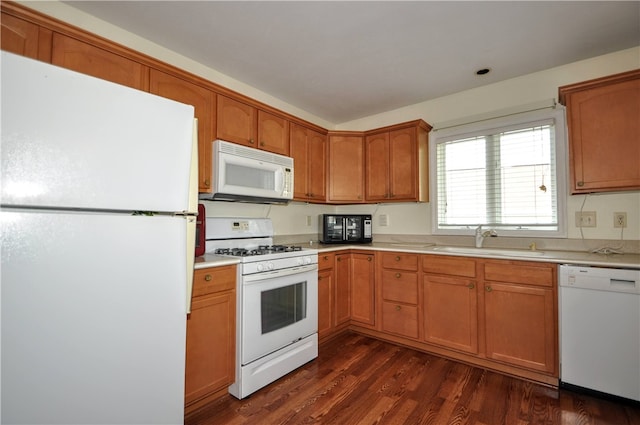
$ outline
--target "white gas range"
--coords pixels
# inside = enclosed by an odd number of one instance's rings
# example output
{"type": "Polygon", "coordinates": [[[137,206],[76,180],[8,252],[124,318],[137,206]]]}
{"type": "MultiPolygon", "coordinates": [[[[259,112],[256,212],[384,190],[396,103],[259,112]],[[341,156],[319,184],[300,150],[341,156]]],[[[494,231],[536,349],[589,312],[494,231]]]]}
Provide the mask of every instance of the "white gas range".
{"type": "Polygon", "coordinates": [[[206,218],[206,253],[239,258],[237,295],[236,382],[228,388],[231,394],[241,399],[317,357],[318,351],[317,333],[318,313],[317,292],[317,250],[287,245],[273,245],[273,226],[271,220],[266,218],[206,218]]]}

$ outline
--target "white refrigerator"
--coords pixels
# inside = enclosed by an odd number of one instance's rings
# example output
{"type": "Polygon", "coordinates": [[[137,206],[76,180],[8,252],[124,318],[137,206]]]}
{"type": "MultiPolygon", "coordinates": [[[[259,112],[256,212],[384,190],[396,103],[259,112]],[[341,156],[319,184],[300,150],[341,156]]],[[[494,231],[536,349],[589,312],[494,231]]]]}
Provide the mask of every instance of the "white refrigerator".
{"type": "Polygon", "coordinates": [[[183,424],[186,319],[192,283],[197,199],[197,156],[193,107],[2,51],[1,64],[1,349],[1,423],[8,424],[183,424]]]}

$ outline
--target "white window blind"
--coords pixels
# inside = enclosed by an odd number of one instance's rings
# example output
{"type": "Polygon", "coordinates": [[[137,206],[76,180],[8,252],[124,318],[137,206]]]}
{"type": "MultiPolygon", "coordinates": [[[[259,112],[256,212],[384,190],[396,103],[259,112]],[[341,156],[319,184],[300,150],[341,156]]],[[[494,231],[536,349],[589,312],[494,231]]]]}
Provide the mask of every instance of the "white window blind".
{"type": "Polygon", "coordinates": [[[560,236],[564,234],[563,217],[564,178],[557,154],[564,151],[558,143],[564,144],[564,121],[552,116],[544,117],[538,112],[534,114],[520,114],[516,117],[486,123],[463,126],[457,129],[449,129],[444,135],[436,136],[432,146],[432,167],[435,171],[434,233],[447,234],[466,234],[479,225],[515,235],[534,235],[560,236]]]}

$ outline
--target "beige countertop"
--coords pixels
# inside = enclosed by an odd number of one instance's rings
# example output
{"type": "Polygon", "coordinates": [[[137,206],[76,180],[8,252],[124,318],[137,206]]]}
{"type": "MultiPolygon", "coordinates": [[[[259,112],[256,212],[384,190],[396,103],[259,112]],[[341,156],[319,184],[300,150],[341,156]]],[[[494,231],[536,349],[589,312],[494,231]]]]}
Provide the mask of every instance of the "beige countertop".
{"type": "MultiPolygon", "coordinates": [[[[370,244],[337,244],[333,245],[319,244],[313,244],[312,247],[318,249],[319,253],[351,249],[425,254],[459,256],[543,262],[565,264],[563,263],[619,268],[631,268],[640,269],[640,254],[605,254],[571,251],[541,250],[532,251],[513,249],[491,248],[480,248],[445,246],[420,243],[381,243],[377,242],[370,244]]],[[[210,254],[206,254],[195,259],[195,269],[213,267],[236,264],[240,263],[241,259],[210,254]]]]}

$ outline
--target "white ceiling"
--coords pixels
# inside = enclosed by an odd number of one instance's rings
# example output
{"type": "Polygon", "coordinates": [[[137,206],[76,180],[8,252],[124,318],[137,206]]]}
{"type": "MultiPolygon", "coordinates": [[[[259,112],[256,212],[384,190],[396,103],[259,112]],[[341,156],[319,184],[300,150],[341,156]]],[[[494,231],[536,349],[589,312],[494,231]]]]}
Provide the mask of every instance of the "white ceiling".
{"type": "Polygon", "coordinates": [[[71,1],[65,3],[181,54],[330,122],[337,124],[484,85],[639,45],[640,41],[640,1],[470,2],[402,1],[354,2],[326,1],[317,2],[235,1],[71,1]],[[482,77],[474,73],[481,68],[490,68],[492,72],[482,77]]]}

